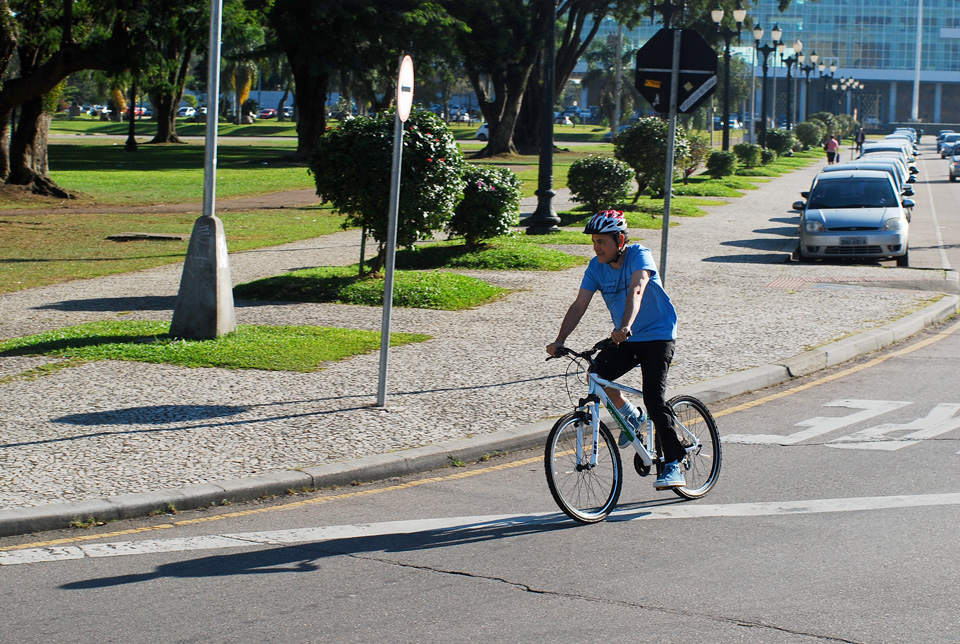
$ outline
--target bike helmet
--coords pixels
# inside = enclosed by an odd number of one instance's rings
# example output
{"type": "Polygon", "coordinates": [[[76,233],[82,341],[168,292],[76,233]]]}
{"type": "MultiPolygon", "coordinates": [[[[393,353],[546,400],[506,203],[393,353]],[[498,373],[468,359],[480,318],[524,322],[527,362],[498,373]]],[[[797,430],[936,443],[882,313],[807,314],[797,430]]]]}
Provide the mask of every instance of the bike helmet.
{"type": "Polygon", "coordinates": [[[622,211],[614,210],[603,210],[598,212],[589,220],[583,232],[586,234],[606,234],[627,233],[627,224],[622,211]]]}

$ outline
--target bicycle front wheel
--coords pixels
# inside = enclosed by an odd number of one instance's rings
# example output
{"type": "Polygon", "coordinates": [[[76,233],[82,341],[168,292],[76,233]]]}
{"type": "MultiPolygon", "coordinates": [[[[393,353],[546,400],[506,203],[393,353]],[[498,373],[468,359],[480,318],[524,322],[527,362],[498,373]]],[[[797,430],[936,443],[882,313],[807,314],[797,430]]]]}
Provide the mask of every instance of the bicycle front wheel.
{"type": "Polygon", "coordinates": [[[617,504],[622,486],[622,465],[616,441],[604,423],[600,422],[596,464],[592,465],[593,447],[592,429],[582,412],[574,412],[559,419],[549,433],[544,456],[545,473],[551,494],[562,511],[571,518],[582,523],[594,523],[604,520],[617,504]]]}
{"type": "Polygon", "coordinates": [[[673,488],[674,492],[684,498],[692,499],[704,496],[715,484],[718,478],[721,466],[721,443],[715,420],[704,403],[695,397],[687,395],[679,395],[669,400],[668,404],[673,410],[678,426],[676,431],[679,439],[686,449],[694,443],[690,435],[695,436],[700,445],[697,450],[689,451],[683,461],[684,473],[686,483],[684,487],[673,488]],[[687,430],[681,429],[680,425],[687,430]]]}

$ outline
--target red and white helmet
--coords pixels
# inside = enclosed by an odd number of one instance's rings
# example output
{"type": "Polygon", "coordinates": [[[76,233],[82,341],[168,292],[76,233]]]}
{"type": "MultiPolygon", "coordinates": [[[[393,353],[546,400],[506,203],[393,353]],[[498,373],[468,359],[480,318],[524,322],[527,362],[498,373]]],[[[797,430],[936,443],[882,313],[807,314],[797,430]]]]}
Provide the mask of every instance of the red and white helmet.
{"type": "Polygon", "coordinates": [[[594,234],[627,233],[627,224],[622,211],[614,210],[603,210],[596,213],[588,222],[583,232],[586,234],[594,234]]]}

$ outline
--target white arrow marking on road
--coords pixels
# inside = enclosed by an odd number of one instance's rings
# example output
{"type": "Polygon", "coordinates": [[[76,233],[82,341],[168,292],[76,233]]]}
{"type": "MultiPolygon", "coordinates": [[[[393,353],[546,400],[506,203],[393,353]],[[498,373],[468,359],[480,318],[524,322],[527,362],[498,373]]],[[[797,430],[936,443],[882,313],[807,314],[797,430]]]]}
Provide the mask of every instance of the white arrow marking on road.
{"type": "MultiPolygon", "coordinates": [[[[518,515],[497,515],[414,520],[190,537],[27,549],[0,552],[0,565],[16,565],[80,559],[248,547],[260,545],[285,545],[385,535],[410,534],[434,531],[463,532],[465,536],[480,529],[495,530],[534,524],[549,525],[570,522],[565,516],[555,512],[518,515]]],[[[724,518],[811,514],[910,508],[925,506],[960,505],[960,492],[926,495],[871,497],[731,504],[708,504],[622,508],[612,513],[608,520],[612,522],[625,521],[671,519],[724,518]]]]}
{"type": "Polygon", "coordinates": [[[843,399],[830,402],[823,405],[827,407],[840,407],[864,410],[863,411],[840,417],[817,417],[798,422],[795,426],[805,426],[810,428],[786,436],[759,434],[755,435],[745,434],[734,434],[722,437],[722,442],[727,443],[793,445],[801,441],[810,439],[903,407],[912,403],[903,401],[858,400],[843,399]]]}
{"type": "Polygon", "coordinates": [[[837,448],[894,451],[920,441],[938,436],[960,428],[960,417],[954,417],[960,409],[960,404],[942,403],[932,409],[926,417],[902,424],[888,423],[865,429],[848,436],[841,437],[830,442],[827,446],[837,448]],[[890,433],[905,430],[918,430],[898,438],[888,437],[890,433]]]}

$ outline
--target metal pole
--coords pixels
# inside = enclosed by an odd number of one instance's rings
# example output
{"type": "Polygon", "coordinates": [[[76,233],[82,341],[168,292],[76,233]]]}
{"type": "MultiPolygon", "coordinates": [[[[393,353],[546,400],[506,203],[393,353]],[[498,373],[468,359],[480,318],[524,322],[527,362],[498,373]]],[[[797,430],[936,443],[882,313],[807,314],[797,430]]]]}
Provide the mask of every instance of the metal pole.
{"type": "Polygon", "coordinates": [[[538,202],[527,229],[527,234],[546,234],[559,231],[560,218],[556,214],[552,200],[556,193],[553,189],[553,131],[554,125],[553,106],[555,90],[555,52],[556,0],[546,0],[550,14],[549,25],[547,31],[544,67],[543,100],[541,118],[540,146],[537,195],[538,202]]]}
{"type": "Polygon", "coordinates": [[[724,34],[725,42],[724,61],[725,65],[724,78],[723,113],[722,134],[722,151],[728,151],[730,147],[730,134],[729,130],[730,112],[730,68],[731,54],[730,49],[732,34],[728,29],[724,34]]]}
{"type": "Polygon", "coordinates": [[[207,91],[208,95],[208,109],[205,132],[204,179],[203,215],[209,217],[215,214],[218,121],[219,117],[220,64],[221,56],[222,8],[222,0],[211,0],[211,16],[209,36],[208,73],[207,91]]]}
{"type": "Polygon", "coordinates": [[[682,29],[674,29],[673,34],[673,51],[672,58],[668,130],[665,189],[664,187],[664,206],[661,239],[660,275],[662,286],[666,284],[666,272],[670,213],[673,177],[675,136],[678,106],[678,92],[682,29]]]}
{"type": "Polygon", "coordinates": [[[920,72],[921,68],[923,21],[923,0],[918,0],[917,29],[915,63],[914,71],[913,90],[911,113],[911,122],[918,122],[919,95],[920,89],[920,72]]]}
{"type": "Polygon", "coordinates": [[[380,367],[377,401],[377,406],[384,406],[386,394],[387,368],[390,337],[390,320],[392,307],[397,228],[400,181],[403,141],[403,124],[398,113],[395,118],[394,144],[391,175],[388,229],[386,253],[382,322],[381,328],[380,367]]]}
{"type": "Polygon", "coordinates": [[[620,58],[622,49],[622,26],[618,23],[617,27],[616,52],[614,60],[616,65],[615,74],[613,117],[611,125],[612,138],[616,138],[619,132],[619,124],[621,116],[620,112],[622,81],[622,67],[620,58]]]}

